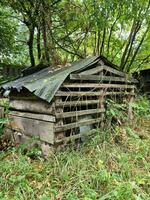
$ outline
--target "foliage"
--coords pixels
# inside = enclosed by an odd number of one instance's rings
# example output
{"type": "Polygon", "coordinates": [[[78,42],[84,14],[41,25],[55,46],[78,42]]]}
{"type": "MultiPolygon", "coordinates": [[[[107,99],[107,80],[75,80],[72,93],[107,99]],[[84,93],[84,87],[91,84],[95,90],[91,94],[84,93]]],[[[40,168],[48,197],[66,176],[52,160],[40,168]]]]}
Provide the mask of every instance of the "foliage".
{"type": "MultiPolygon", "coordinates": [[[[9,119],[5,117],[6,118],[2,117],[4,118],[0,118],[0,136],[3,135],[3,129],[5,124],[9,122],[9,119]]],[[[4,100],[0,99],[0,106],[3,106],[5,109],[4,113],[5,112],[6,115],[8,112],[9,104],[7,100],[4,100]]]]}
{"type": "Polygon", "coordinates": [[[106,119],[110,124],[113,120],[115,120],[119,123],[126,122],[128,118],[128,106],[127,102],[121,103],[117,103],[114,101],[110,99],[108,99],[106,103],[107,104],[106,119]]]}
{"type": "Polygon", "coordinates": [[[132,104],[132,106],[134,110],[134,112],[136,116],[136,118],[140,118],[144,116],[144,117],[149,118],[150,116],[150,103],[149,98],[148,100],[146,96],[138,96],[138,97],[135,102],[135,103],[132,104]]]}
{"type": "Polygon", "coordinates": [[[6,58],[3,55],[9,56],[10,54],[13,50],[13,45],[15,38],[16,29],[16,25],[13,21],[13,24],[12,21],[9,17],[9,11],[10,13],[9,9],[0,8],[0,60],[4,60],[6,58]]]}
{"type": "Polygon", "coordinates": [[[8,119],[6,118],[0,118],[0,137],[3,133],[3,128],[6,123],[8,123],[8,119]]]}
{"type": "MultiPolygon", "coordinates": [[[[20,59],[17,61],[22,61],[22,56],[25,56],[29,60],[27,56],[27,51],[30,58],[31,66],[41,62],[46,63],[61,64],[65,65],[67,62],[90,55],[104,55],[119,66],[121,70],[129,72],[137,70],[141,68],[148,67],[150,57],[149,52],[149,46],[150,34],[149,27],[150,20],[149,16],[150,4],[150,0],[139,0],[133,1],[125,0],[119,1],[113,0],[109,1],[91,0],[79,1],[60,0],[56,1],[52,0],[46,0],[40,1],[36,0],[32,1],[26,0],[27,1],[6,0],[0,2],[7,10],[13,10],[13,15],[10,11],[10,17],[15,16],[14,24],[16,23],[16,19],[18,19],[17,23],[19,27],[18,29],[20,34],[13,33],[15,38],[19,41],[18,46],[23,47],[20,51],[20,59]]],[[[9,33],[9,28],[7,28],[7,33],[9,33]]]]}

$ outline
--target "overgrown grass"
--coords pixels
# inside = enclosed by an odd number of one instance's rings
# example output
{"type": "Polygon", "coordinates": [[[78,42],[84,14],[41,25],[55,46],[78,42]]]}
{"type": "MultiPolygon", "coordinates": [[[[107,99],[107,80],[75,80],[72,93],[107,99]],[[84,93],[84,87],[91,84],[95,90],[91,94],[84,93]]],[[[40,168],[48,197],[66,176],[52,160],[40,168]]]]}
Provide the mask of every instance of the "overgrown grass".
{"type": "Polygon", "coordinates": [[[15,148],[11,149],[6,152],[0,152],[0,199],[5,200],[54,200],[134,200],[150,200],[150,139],[149,135],[150,131],[150,120],[144,116],[150,111],[139,111],[139,106],[136,105],[135,111],[138,116],[143,116],[143,120],[139,120],[131,125],[124,125],[111,127],[111,129],[99,130],[93,138],[76,150],[70,147],[64,151],[51,155],[47,161],[37,156],[37,160],[32,160],[29,156],[29,154],[23,155],[21,148],[15,148]]]}

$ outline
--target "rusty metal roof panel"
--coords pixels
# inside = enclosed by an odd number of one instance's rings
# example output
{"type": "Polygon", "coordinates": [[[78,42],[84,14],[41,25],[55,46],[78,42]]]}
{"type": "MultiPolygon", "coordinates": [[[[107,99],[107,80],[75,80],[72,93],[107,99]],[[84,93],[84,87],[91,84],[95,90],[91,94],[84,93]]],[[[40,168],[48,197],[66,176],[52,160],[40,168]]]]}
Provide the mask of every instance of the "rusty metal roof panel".
{"type": "Polygon", "coordinates": [[[66,78],[73,72],[82,70],[93,64],[98,62],[101,58],[102,57],[97,56],[93,56],[95,57],[88,58],[75,62],[69,67],[68,67],[52,72],[50,67],[47,68],[40,71],[24,77],[19,78],[14,81],[9,82],[1,86],[2,88],[6,90],[14,88],[18,90],[19,91],[23,88],[25,88],[32,92],[37,96],[49,102],[50,102],[57,91],[66,78]]]}

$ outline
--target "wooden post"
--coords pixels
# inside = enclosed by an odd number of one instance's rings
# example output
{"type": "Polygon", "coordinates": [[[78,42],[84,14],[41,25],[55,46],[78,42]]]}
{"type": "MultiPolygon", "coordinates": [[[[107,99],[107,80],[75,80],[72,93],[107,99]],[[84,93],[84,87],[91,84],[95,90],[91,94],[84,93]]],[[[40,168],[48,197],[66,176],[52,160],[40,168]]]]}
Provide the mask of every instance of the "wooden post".
{"type": "MultiPolygon", "coordinates": [[[[102,94],[99,98],[100,101],[99,108],[104,110],[104,90],[103,89],[101,90],[102,94]]],[[[102,127],[104,127],[104,120],[105,116],[104,112],[101,112],[100,114],[101,120],[102,118],[100,125],[102,127]]]]}
{"type": "MultiPolygon", "coordinates": [[[[104,94],[105,90],[104,89],[100,89],[101,95],[99,98],[100,102],[100,109],[104,109],[104,94]]],[[[103,111],[100,115],[100,116],[102,119],[100,126],[103,127],[104,127],[104,119],[105,115],[103,111]]],[[[104,74],[103,70],[101,73],[100,71],[100,75],[103,76],[104,74]]],[[[104,62],[100,61],[103,62],[101,64],[104,62]]]]}
{"type": "Polygon", "coordinates": [[[131,94],[129,96],[129,101],[128,99],[129,104],[128,111],[129,120],[133,120],[134,117],[133,112],[132,105],[134,101],[134,94],[133,96],[134,92],[134,88],[130,90],[132,91],[130,92],[131,94]]]}
{"type": "MultiPolygon", "coordinates": [[[[61,138],[61,140],[65,137],[64,132],[55,133],[57,132],[53,133],[55,134],[55,141],[58,140],[60,140],[61,138]]],[[[63,124],[63,119],[61,118],[57,118],[56,120],[56,124],[54,125],[58,126],[62,126],[63,124]]],[[[55,105],[61,103],[62,103],[62,97],[55,97],[55,105]]],[[[63,107],[56,107],[55,113],[63,113],[63,107]]],[[[60,145],[55,147],[57,148],[55,149],[60,150],[60,148],[64,145],[60,145]]]]}

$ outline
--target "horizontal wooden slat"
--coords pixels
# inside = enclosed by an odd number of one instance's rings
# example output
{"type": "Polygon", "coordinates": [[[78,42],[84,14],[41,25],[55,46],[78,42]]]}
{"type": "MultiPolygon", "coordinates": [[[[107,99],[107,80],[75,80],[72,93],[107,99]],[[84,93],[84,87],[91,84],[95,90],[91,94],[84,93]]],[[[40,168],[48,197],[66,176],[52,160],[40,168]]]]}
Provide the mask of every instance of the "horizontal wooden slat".
{"type": "Polygon", "coordinates": [[[72,97],[76,97],[75,96],[79,97],[84,96],[100,96],[113,95],[117,95],[122,94],[120,95],[125,95],[129,94],[134,95],[134,93],[124,91],[116,92],[115,91],[109,92],[103,92],[103,93],[99,91],[100,92],[74,92],[70,91],[72,92],[68,91],[66,92],[58,91],[55,96],[65,96],[70,97],[68,96],[72,97]]]}
{"type": "MultiPolygon", "coordinates": [[[[127,76],[127,74],[116,69],[114,69],[105,65],[103,67],[104,71],[105,70],[112,73],[120,76],[125,77],[127,76]]],[[[132,77],[129,75],[128,75],[128,76],[132,77]]]]}
{"type": "Polygon", "coordinates": [[[112,96],[117,95],[133,95],[134,97],[135,93],[131,92],[127,92],[121,91],[119,92],[107,92],[106,91],[105,96],[110,95],[112,96]]]}
{"type": "Polygon", "coordinates": [[[70,112],[56,113],[56,118],[64,118],[78,116],[86,115],[91,114],[105,112],[105,109],[88,109],[88,110],[74,111],[70,112]]]}
{"type": "Polygon", "coordinates": [[[70,74],[70,79],[73,80],[89,80],[98,81],[102,81],[117,82],[129,82],[138,83],[138,81],[136,79],[132,78],[128,78],[116,77],[110,76],[94,75],[86,75],[74,74],[70,74]]]}
{"type": "Polygon", "coordinates": [[[37,100],[39,101],[27,100],[10,100],[10,105],[8,106],[12,109],[28,112],[40,113],[41,115],[41,113],[44,114],[52,114],[53,109],[51,104],[47,103],[48,102],[41,101],[37,100]]]}
{"type": "Polygon", "coordinates": [[[56,134],[58,132],[64,131],[74,128],[86,125],[94,124],[99,122],[103,120],[100,118],[96,118],[98,119],[93,119],[82,121],[77,122],[64,125],[60,126],[56,126],[55,129],[56,134]]]}
{"type": "Polygon", "coordinates": [[[39,114],[30,113],[24,112],[10,111],[9,114],[10,115],[22,117],[31,119],[35,119],[43,121],[51,122],[55,122],[55,117],[51,115],[39,114]]]}
{"type": "Polygon", "coordinates": [[[57,139],[55,142],[56,144],[59,143],[72,141],[78,139],[82,137],[86,137],[91,135],[97,132],[96,131],[95,129],[92,130],[88,132],[85,132],[74,135],[68,136],[70,137],[65,137],[61,139],[57,139]]]}
{"type": "Polygon", "coordinates": [[[103,67],[102,66],[98,66],[97,67],[87,70],[84,71],[78,74],[82,75],[92,75],[97,73],[103,71],[103,67]]]}
{"type": "Polygon", "coordinates": [[[63,107],[74,106],[89,105],[94,104],[98,104],[102,103],[102,100],[88,100],[80,101],[76,100],[78,101],[68,101],[60,102],[55,104],[56,107],[63,107]]]}
{"type": "Polygon", "coordinates": [[[73,84],[65,83],[61,86],[67,88],[116,88],[121,89],[119,88],[124,89],[130,89],[137,88],[133,85],[129,85],[115,84],[104,84],[84,83],[80,84],[82,83],[75,83],[73,84]]]}
{"type": "Polygon", "coordinates": [[[38,97],[34,96],[20,96],[22,95],[18,96],[20,95],[16,96],[11,95],[10,99],[13,100],[27,100],[31,101],[34,100],[38,100],[38,97]]]}
{"type": "Polygon", "coordinates": [[[99,91],[100,92],[88,92],[90,91],[82,92],[71,92],[69,91],[65,92],[59,91],[54,95],[57,96],[99,96],[103,94],[103,93],[99,91]]]}
{"type": "Polygon", "coordinates": [[[98,66],[94,68],[84,71],[78,74],[83,75],[91,75],[101,72],[101,71],[105,70],[112,73],[120,76],[125,77],[127,74],[116,69],[114,69],[105,65],[101,66],[98,66]]]}

